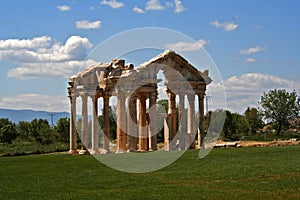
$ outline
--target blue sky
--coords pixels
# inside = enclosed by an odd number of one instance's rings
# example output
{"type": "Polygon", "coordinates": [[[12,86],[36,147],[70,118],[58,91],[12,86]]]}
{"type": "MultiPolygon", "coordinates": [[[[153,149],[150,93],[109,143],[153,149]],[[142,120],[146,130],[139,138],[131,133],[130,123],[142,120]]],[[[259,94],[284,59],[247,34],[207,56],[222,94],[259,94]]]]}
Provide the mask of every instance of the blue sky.
{"type": "MultiPolygon", "coordinates": [[[[264,91],[276,88],[294,89],[300,94],[300,36],[299,13],[300,4],[297,0],[249,1],[227,0],[222,1],[182,0],[68,0],[61,1],[55,0],[41,1],[37,0],[12,0],[1,2],[0,11],[1,15],[0,22],[0,108],[29,109],[53,111],[68,111],[68,102],[66,90],[68,78],[81,67],[93,62],[85,58],[97,45],[113,35],[135,28],[154,27],[171,29],[182,33],[192,38],[195,42],[183,43],[179,46],[168,46],[181,53],[190,52],[204,48],[212,58],[221,73],[227,96],[227,108],[233,111],[242,113],[249,106],[258,106],[257,102],[264,91]]],[[[209,88],[210,92],[220,90],[220,83],[215,80],[209,88]]]]}

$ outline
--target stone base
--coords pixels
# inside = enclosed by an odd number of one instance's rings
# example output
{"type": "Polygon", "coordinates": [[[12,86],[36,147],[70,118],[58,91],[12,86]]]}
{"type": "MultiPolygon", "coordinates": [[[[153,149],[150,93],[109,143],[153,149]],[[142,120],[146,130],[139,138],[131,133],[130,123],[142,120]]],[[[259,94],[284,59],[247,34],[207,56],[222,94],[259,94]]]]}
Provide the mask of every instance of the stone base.
{"type": "Polygon", "coordinates": [[[111,152],[107,150],[103,150],[99,153],[102,154],[110,154],[111,152]]]}
{"type": "Polygon", "coordinates": [[[126,153],[126,150],[117,150],[115,153],[117,154],[122,153],[126,153]]]}
{"type": "Polygon", "coordinates": [[[81,149],[79,152],[79,155],[89,155],[91,153],[89,151],[85,149],[81,149]]]}
{"type": "Polygon", "coordinates": [[[77,155],[78,153],[78,151],[76,150],[69,150],[68,154],[71,155],[77,155]]]}
{"type": "Polygon", "coordinates": [[[96,150],[93,149],[88,152],[92,155],[99,154],[99,152],[100,151],[96,150]]]}

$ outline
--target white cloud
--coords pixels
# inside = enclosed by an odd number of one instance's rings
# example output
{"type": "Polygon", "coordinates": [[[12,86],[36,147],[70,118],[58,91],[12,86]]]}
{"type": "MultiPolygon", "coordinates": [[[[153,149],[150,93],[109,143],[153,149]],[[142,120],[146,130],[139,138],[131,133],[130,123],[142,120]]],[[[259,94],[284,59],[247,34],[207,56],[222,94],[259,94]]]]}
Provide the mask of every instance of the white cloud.
{"type": "Polygon", "coordinates": [[[134,13],[135,12],[141,14],[145,13],[146,12],[142,9],[136,6],[133,8],[134,13]]]}
{"type": "Polygon", "coordinates": [[[92,46],[88,39],[78,36],[72,36],[68,38],[64,45],[54,41],[51,37],[46,36],[42,36],[31,39],[16,39],[0,40],[0,61],[5,61],[13,63],[18,66],[10,70],[7,75],[10,77],[26,79],[44,77],[51,77],[55,76],[62,77],[67,77],[73,74],[74,69],[75,71],[82,67],[87,67],[86,64],[91,64],[93,61],[84,61],[87,55],[87,52],[92,46]]]}
{"type": "Polygon", "coordinates": [[[0,40],[0,52],[1,50],[12,49],[10,50],[25,49],[40,48],[48,46],[51,42],[52,41],[51,37],[47,36],[40,36],[42,37],[37,37],[30,39],[14,39],[0,40]]]}
{"type": "Polygon", "coordinates": [[[118,0],[102,0],[100,4],[110,6],[111,8],[116,9],[123,7],[125,5],[121,2],[116,1],[118,0]]]}
{"type": "Polygon", "coordinates": [[[159,0],[148,0],[146,4],[146,8],[144,9],[149,10],[163,10],[165,9],[161,4],[159,0]]]}
{"type": "Polygon", "coordinates": [[[53,77],[62,77],[67,78],[83,69],[92,65],[96,63],[95,61],[91,60],[88,60],[84,61],[73,61],[57,62],[51,63],[53,62],[41,63],[23,63],[21,64],[16,68],[9,70],[7,75],[9,78],[28,79],[42,78],[53,77]]]}
{"type": "Polygon", "coordinates": [[[186,10],[182,4],[182,1],[180,0],[174,0],[175,4],[175,13],[178,13],[182,12],[186,10]]]}
{"type": "Polygon", "coordinates": [[[20,95],[8,97],[3,97],[0,101],[0,107],[10,109],[26,109],[39,110],[53,112],[61,112],[63,111],[68,112],[69,110],[69,101],[67,97],[65,96],[53,96],[37,94],[20,94],[20,95]]]}
{"type": "Polygon", "coordinates": [[[13,39],[14,40],[9,39],[5,41],[0,41],[0,60],[10,61],[16,63],[33,63],[38,62],[42,63],[47,62],[58,62],[74,60],[83,60],[86,56],[86,51],[92,47],[92,45],[87,38],[83,38],[79,36],[73,36],[69,37],[64,45],[56,43],[50,37],[42,36],[37,38],[23,40],[13,39]],[[26,48],[26,43],[29,44],[26,48]]]}
{"type": "Polygon", "coordinates": [[[195,42],[179,42],[170,44],[166,44],[165,47],[168,49],[176,51],[196,51],[204,47],[207,43],[207,41],[205,40],[201,40],[201,39],[195,42]]]}
{"type": "Polygon", "coordinates": [[[217,19],[216,21],[212,21],[210,24],[215,27],[218,28],[223,28],[224,31],[229,32],[227,31],[232,31],[238,28],[238,24],[231,22],[223,22],[223,23],[218,21],[217,19]]]}
{"type": "Polygon", "coordinates": [[[257,47],[253,47],[246,49],[242,49],[240,50],[240,54],[245,54],[247,55],[256,53],[266,50],[266,47],[256,46],[257,47]]]}
{"type": "Polygon", "coordinates": [[[59,5],[61,6],[57,6],[57,9],[64,12],[65,11],[70,11],[71,10],[70,6],[64,5],[59,5]]]}
{"type": "Polygon", "coordinates": [[[76,28],[83,29],[99,29],[101,26],[102,22],[99,20],[91,22],[87,20],[80,20],[82,21],[77,21],[76,24],[76,28]]]}
{"type": "Polygon", "coordinates": [[[246,57],[245,62],[250,63],[255,63],[257,61],[253,58],[247,58],[246,57]]]}
{"type": "Polygon", "coordinates": [[[248,73],[238,76],[233,76],[226,80],[222,83],[213,83],[208,86],[208,90],[214,94],[212,96],[213,102],[216,98],[215,109],[218,108],[218,104],[217,99],[222,99],[217,95],[221,94],[225,85],[225,90],[227,98],[227,109],[228,109],[234,112],[243,113],[248,106],[253,107],[257,107],[259,106],[258,102],[262,94],[272,89],[282,89],[293,90],[293,89],[300,90],[300,85],[295,83],[295,82],[278,77],[266,74],[256,73],[248,73]]]}

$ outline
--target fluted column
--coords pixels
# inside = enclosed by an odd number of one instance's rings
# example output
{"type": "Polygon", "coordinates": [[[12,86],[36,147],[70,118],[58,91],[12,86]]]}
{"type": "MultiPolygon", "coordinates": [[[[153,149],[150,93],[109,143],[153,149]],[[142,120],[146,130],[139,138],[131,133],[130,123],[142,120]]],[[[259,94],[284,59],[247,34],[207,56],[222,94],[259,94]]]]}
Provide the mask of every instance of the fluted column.
{"type": "Polygon", "coordinates": [[[128,150],[131,152],[133,152],[137,150],[137,140],[138,136],[137,123],[137,107],[136,109],[137,103],[136,105],[137,97],[135,96],[130,96],[132,97],[128,98],[128,108],[127,125],[128,143],[128,150]]]}
{"type": "Polygon", "coordinates": [[[185,144],[186,126],[187,121],[186,118],[185,105],[185,96],[182,94],[179,95],[178,113],[179,122],[178,126],[179,134],[179,146],[180,150],[184,150],[185,148],[185,144]]]}
{"type": "Polygon", "coordinates": [[[195,147],[194,136],[195,138],[195,104],[194,106],[195,95],[193,94],[189,94],[188,97],[188,108],[187,125],[187,133],[186,144],[186,148],[189,148],[194,149],[195,147]]]}
{"type": "Polygon", "coordinates": [[[202,147],[200,148],[205,148],[204,143],[205,134],[204,127],[204,95],[202,94],[198,94],[199,110],[199,117],[198,134],[198,140],[199,148],[202,147]]]}
{"type": "Polygon", "coordinates": [[[77,154],[77,139],[76,122],[76,96],[72,96],[68,97],[70,98],[70,147],[69,154],[77,154]]]}
{"type": "Polygon", "coordinates": [[[174,139],[176,135],[176,99],[175,101],[176,95],[174,93],[168,90],[167,92],[168,94],[168,114],[170,118],[169,136],[169,140],[170,150],[172,150],[176,149],[176,139],[174,139]]]}
{"type": "Polygon", "coordinates": [[[119,91],[117,98],[117,148],[116,152],[119,153],[126,152],[126,116],[125,99],[126,99],[124,94],[120,92],[119,91]]]}
{"type": "Polygon", "coordinates": [[[85,95],[83,95],[81,96],[82,100],[82,116],[81,133],[81,139],[82,147],[80,151],[79,150],[79,154],[89,154],[89,153],[86,147],[88,144],[88,119],[87,96],[85,95]]]}
{"type": "Polygon", "coordinates": [[[145,94],[142,93],[138,95],[139,101],[139,151],[147,151],[148,149],[148,142],[147,127],[147,123],[146,106],[146,98],[145,94]]]}
{"type": "Polygon", "coordinates": [[[93,108],[92,113],[93,111],[92,120],[92,149],[90,153],[93,154],[97,154],[98,152],[98,131],[99,133],[98,125],[99,127],[98,118],[98,97],[94,96],[92,96],[92,100],[93,108]]]}
{"type": "Polygon", "coordinates": [[[149,112],[149,117],[151,121],[149,123],[149,139],[150,137],[149,150],[155,151],[156,149],[157,151],[157,115],[156,106],[157,96],[156,92],[152,92],[150,95],[150,99],[149,106],[151,108],[149,112]]]}
{"type": "Polygon", "coordinates": [[[103,149],[104,149],[102,153],[108,153],[110,152],[109,145],[110,127],[109,105],[109,101],[110,97],[108,95],[104,95],[103,98],[103,115],[104,119],[103,132],[104,133],[103,138],[103,149]]]}

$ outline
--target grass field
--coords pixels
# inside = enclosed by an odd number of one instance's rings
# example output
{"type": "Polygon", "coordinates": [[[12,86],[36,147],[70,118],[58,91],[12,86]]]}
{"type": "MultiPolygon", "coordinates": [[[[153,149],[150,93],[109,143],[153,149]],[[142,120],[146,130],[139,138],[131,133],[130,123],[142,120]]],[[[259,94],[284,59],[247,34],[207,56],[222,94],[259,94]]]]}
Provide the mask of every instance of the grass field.
{"type": "Polygon", "coordinates": [[[197,159],[198,151],[194,150],[187,151],[179,160],[167,167],[155,172],[140,174],[132,174],[116,171],[103,165],[91,156],[71,156],[63,154],[39,155],[12,157],[0,157],[0,199],[126,199],[300,199],[300,145],[297,146],[269,147],[237,148],[227,149],[214,149],[208,156],[201,160],[197,159]]]}

